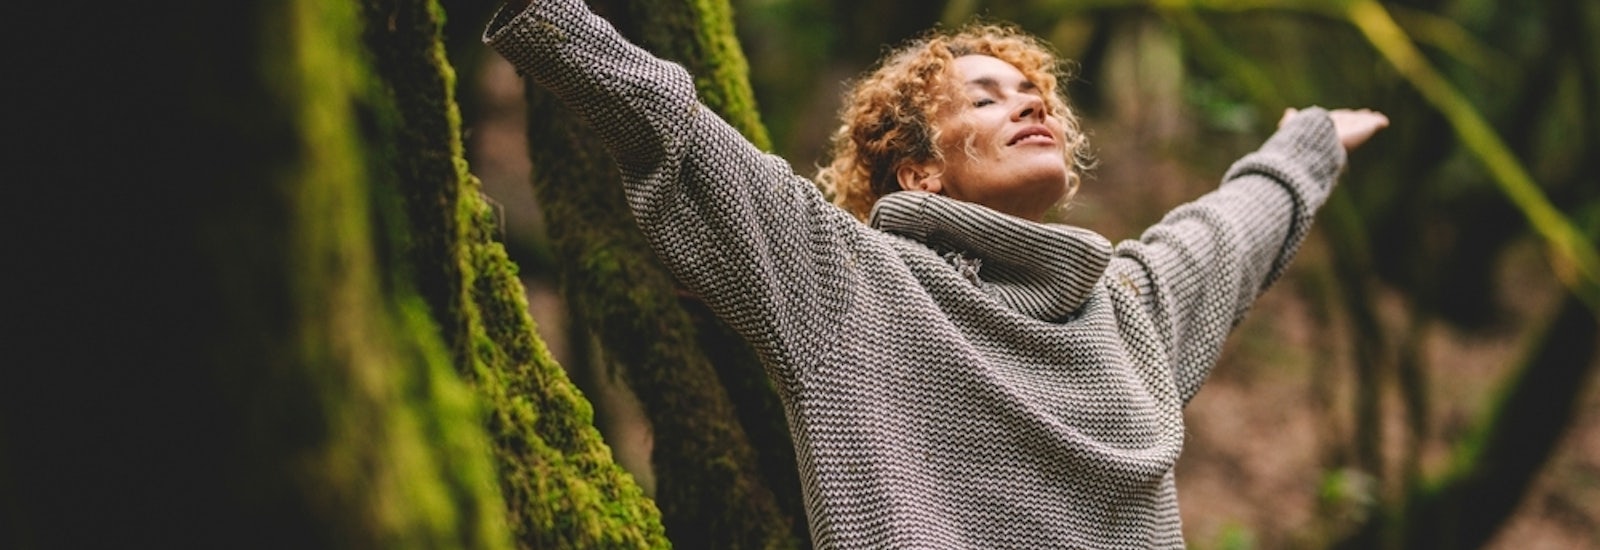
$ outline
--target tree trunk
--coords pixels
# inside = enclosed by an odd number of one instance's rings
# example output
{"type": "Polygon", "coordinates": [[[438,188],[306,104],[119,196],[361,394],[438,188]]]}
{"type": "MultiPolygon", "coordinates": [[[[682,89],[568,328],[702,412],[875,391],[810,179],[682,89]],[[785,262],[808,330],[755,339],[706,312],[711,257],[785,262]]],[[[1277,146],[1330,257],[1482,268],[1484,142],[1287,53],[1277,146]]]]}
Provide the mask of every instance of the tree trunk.
{"type": "Polygon", "coordinates": [[[28,131],[12,176],[37,185],[15,217],[36,235],[13,250],[30,265],[6,291],[11,313],[28,322],[7,338],[9,367],[0,386],[0,548],[182,547],[307,548],[510,547],[515,534],[524,547],[665,547],[657,512],[610,459],[589,422],[588,408],[534,338],[524,299],[461,157],[450,70],[437,43],[439,11],[431,1],[284,3],[95,6],[33,4],[28,19],[71,24],[72,33],[28,40],[59,45],[25,57],[18,74],[61,76],[37,79],[13,128],[28,131]]]}
{"type": "Polygon", "coordinates": [[[29,208],[28,265],[13,306],[29,325],[7,345],[9,366],[0,390],[0,546],[9,548],[184,547],[324,548],[507,547],[509,539],[475,399],[450,368],[449,356],[411,284],[390,275],[392,235],[378,229],[391,201],[373,181],[372,122],[385,114],[373,96],[359,46],[359,21],[355,3],[299,1],[182,5],[106,5],[81,14],[68,7],[38,19],[72,27],[29,58],[24,73],[40,76],[26,103],[34,112],[16,123],[38,132],[14,175],[39,185],[29,208]],[[74,207],[70,216],[38,206],[74,207]]]}
{"type": "Polygon", "coordinates": [[[1457,452],[1455,468],[1440,482],[1414,489],[1407,502],[1404,548],[1478,548],[1487,543],[1521,502],[1533,479],[1553,453],[1566,431],[1581,394],[1574,388],[1586,388],[1593,366],[1600,358],[1600,325],[1594,312],[1575,296],[1568,295],[1521,369],[1504,387],[1504,392],[1484,425],[1457,452]]]}
{"type": "Polygon", "coordinates": [[[527,548],[662,547],[667,545],[658,512],[630,476],[617,467],[593,424],[592,410],[536,336],[523,287],[496,236],[496,224],[476,178],[466,171],[458,110],[454,100],[455,79],[440,42],[442,13],[434,0],[365,0],[366,39],[397,115],[391,141],[399,152],[388,159],[406,214],[403,253],[462,376],[474,385],[488,410],[486,419],[512,529],[520,545],[527,548]]]}
{"type": "MultiPolygon", "coordinates": [[[[615,166],[590,132],[544,90],[530,84],[528,118],[535,189],[561,264],[563,288],[575,317],[600,339],[610,361],[623,365],[623,375],[640,399],[653,430],[652,463],[657,475],[656,500],[673,543],[684,548],[774,548],[801,545],[807,536],[792,449],[777,400],[748,347],[684,294],[651,253],[628,213],[615,166]],[[702,341],[719,342],[713,349],[702,346],[702,341]]],[[[683,63],[697,78],[702,99],[761,148],[767,145],[746,81],[744,62],[732,32],[726,0],[702,2],[602,2],[595,9],[615,21],[623,32],[662,56],[683,63]]]]}

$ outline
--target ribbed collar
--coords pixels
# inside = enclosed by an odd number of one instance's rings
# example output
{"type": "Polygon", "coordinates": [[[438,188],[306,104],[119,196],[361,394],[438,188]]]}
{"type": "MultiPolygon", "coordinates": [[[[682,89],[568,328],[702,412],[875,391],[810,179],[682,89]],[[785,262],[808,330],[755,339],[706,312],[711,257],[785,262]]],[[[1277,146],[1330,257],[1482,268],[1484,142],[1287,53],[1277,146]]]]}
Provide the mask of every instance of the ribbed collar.
{"type": "Polygon", "coordinates": [[[1110,241],[1091,230],[1063,225],[1037,223],[997,212],[986,207],[920,191],[901,191],[879,198],[868,221],[872,227],[920,241],[934,250],[948,254],[955,267],[990,295],[1023,314],[1046,321],[1058,321],[1079,310],[1108,266],[1111,253],[1110,241]]]}

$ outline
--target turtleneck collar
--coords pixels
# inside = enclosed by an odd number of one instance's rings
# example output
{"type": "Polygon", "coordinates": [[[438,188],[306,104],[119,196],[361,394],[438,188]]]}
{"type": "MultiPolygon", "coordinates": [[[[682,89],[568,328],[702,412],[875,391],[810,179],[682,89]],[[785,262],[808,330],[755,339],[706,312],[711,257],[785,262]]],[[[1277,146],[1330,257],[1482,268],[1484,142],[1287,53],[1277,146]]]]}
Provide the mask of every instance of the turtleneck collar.
{"type": "Polygon", "coordinates": [[[1039,223],[1007,215],[983,206],[921,191],[900,191],[878,199],[868,221],[873,228],[911,238],[947,255],[956,268],[990,295],[1022,313],[1041,320],[1057,322],[1082,307],[1108,265],[1112,249],[1108,240],[1095,232],[1071,226],[1039,223]]]}

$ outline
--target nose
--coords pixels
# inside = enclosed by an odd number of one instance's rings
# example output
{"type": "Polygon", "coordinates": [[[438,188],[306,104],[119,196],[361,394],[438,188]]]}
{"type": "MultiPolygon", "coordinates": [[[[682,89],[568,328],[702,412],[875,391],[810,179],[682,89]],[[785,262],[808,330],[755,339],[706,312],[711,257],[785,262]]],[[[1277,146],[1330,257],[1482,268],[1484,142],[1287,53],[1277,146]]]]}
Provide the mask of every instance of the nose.
{"type": "Polygon", "coordinates": [[[1021,121],[1029,119],[1043,120],[1046,114],[1045,105],[1042,97],[1031,94],[1020,94],[1021,101],[1019,105],[1013,113],[1012,121],[1021,121]]]}

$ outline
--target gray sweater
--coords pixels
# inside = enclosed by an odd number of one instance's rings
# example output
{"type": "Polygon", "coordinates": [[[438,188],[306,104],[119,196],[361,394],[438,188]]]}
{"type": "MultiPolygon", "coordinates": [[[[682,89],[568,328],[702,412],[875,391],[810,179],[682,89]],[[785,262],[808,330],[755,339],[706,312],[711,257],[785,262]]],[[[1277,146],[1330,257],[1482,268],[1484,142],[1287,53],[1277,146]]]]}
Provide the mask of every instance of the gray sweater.
{"type": "Polygon", "coordinates": [[[1182,408],[1206,378],[1228,334],[1261,291],[1279,276],[1308,231],[1313,212],[1325,199],[1345,159],[1325,110],[1308,109],[1228,171],[1219,189],[1175,210],[1137,239],[1115,245],[1088,229],[1026,221],[938,195],[902,191],[879,200],[868,227],[832,204],[782,159],[762,153],[698,102],[688,73],[630,44],[577,0],[537,0],[525,13],[497,13],[484,38],[520,70],[567,102],[601,136],[622,170],[628,201],[645,236],[678,279],[699,295],[756,348],[787,409],[814,542],[823,548],[1135,548],[1183,546],[1173,472],[1183,441],[1182,408]]]}

